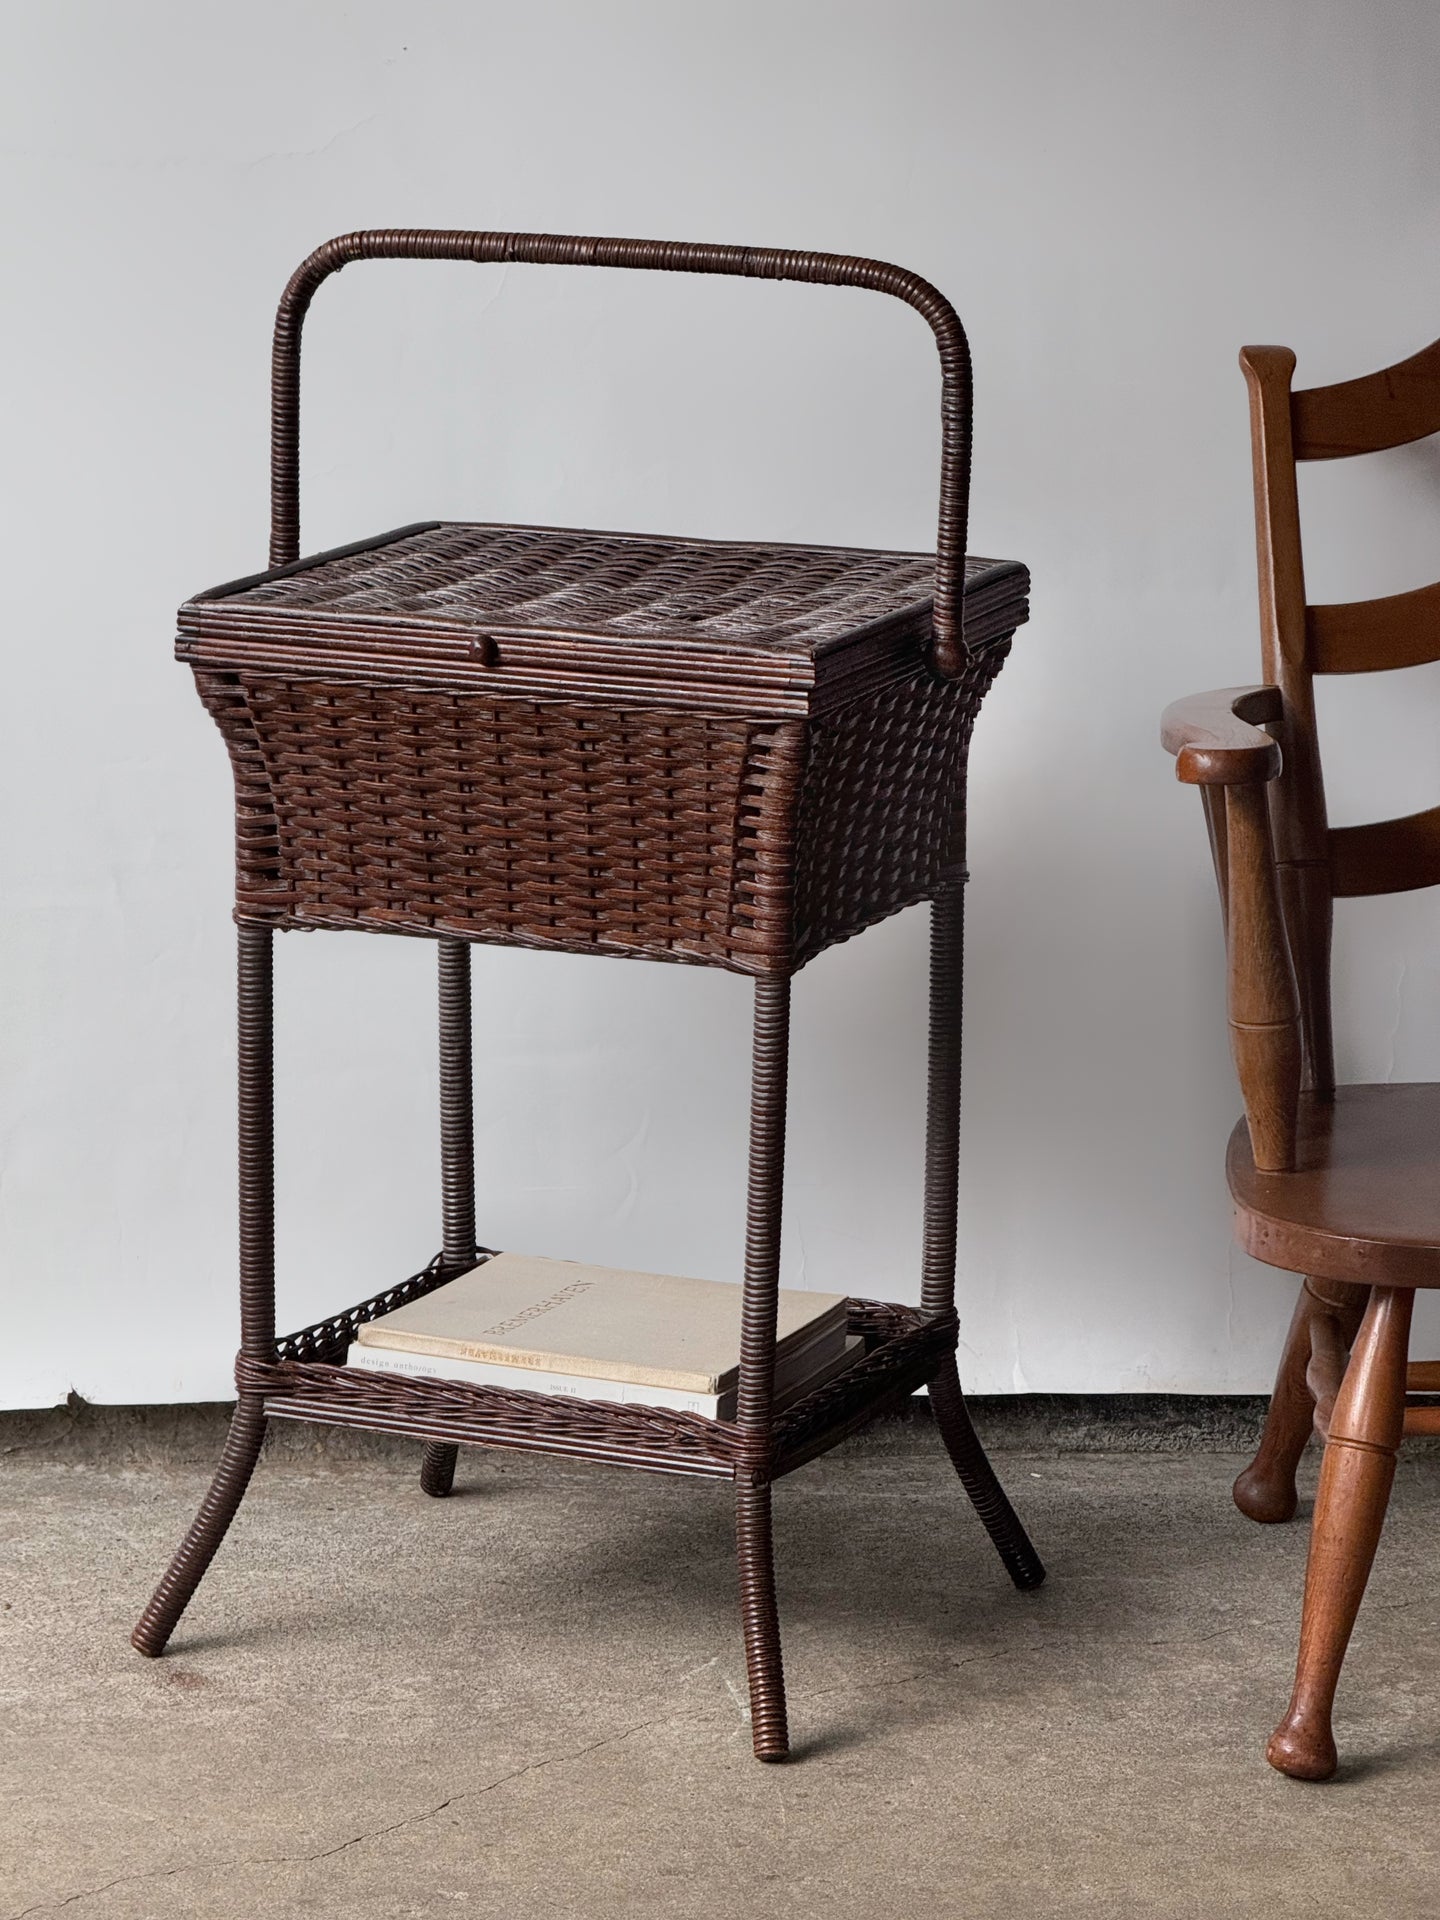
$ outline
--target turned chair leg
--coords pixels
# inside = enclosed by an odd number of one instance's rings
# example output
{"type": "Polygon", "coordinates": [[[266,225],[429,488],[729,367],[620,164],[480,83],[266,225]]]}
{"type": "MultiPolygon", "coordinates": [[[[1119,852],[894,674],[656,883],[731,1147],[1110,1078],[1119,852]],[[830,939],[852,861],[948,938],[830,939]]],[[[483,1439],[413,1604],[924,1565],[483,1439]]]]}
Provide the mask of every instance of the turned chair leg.
{"type": "MultiPolygon", "coordinates": [[[[440,1110],[444,1262],[447,1268],[457,1272],[472,1266],[476,1257],[470,947],[465,941],[443,939],[438,942],[440,1110]]],[[[419,1482],[424,1493],[437,1499],[452,1492],[458,1454],[455,1444],[433,1442],[425,1445],[419,1482]]]]}
{"type": "MultiPolygon", "coordinates": [[[[922,1284],[922,1304],[930,1310],[953,1313],[957,1238],[963,940],[963,890],[958,879],[936,898],[932,907],[930,979],[930,1024],[922,1284]]],[[[929,1385],[932,1410],[942,1439],[963,1486],[1017,1588],[1037,1588],[1045,1579],[1045,1568],[1005,1494],[972,1425],[952,1352],[929,1385]]]]}
{"type": "Polygon", "coordinates": [[[1299,1293],[1282,1354],[1258,1450],[1232,1486],[1233,1498],[1240,1511],[1256,1522],[1271,1524],[1291,1520],[1297,1507],[1296,1469],[1314,1428],[1315,1401],[1306,1378],[1315,1344],[1337,1342],[1347,1349],[1354,1340],[1368,1297],[1364,1287],[1307,1278],[1299,1293]]]}
{"type": "Polygon", "coordinates": [[[1338,1762],[1331,1727],[1332,1705],[1343,1659],[1369,1575],[1387,1507],[1402,1433],[1413,1290],[1374,1288],[1331,1417],[1314,1513],[1295,1684],[1289,1708],[1268,1744],[1269,1764],[1297,1779],[1325,1779],[1333,1773],[1338,1762]]]}
{"type": "MultiPolygon", "coordinates": [[[[273,1005],[273,935],[268,928],[242,923],[238,929],[238,1078],[241,1354],[264,1365],[274,1360],[273,1005]]],[[[133,1647],[150,1658],[160,1655],[223,1539],[252,1477],[267,1427],[262,1394],[240,1392],[215,1477],[190,1528],[132,1634],[133,1647]]]]}

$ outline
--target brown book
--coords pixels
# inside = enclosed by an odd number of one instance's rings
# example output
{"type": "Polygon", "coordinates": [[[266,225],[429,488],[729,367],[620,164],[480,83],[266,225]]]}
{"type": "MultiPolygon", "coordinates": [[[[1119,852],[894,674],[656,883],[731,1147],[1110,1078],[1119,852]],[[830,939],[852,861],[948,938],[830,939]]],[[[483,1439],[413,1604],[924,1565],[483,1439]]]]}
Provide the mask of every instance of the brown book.
{"type": "MultiPolygon", "coordinates": [[[[360,1345],[709,1394],[726,1394],[738,1378],[742,1288],[737,1284],[584,1265],[504,1252],[413,1302],[361,1325],[356,1336],[360,1345]]],[[[779,1293],[776,1376],[791,1374],[791,1357],[807,1373],[819,1373],[845,1348],[845,1296],[787,1289],[779,1293]]]]}

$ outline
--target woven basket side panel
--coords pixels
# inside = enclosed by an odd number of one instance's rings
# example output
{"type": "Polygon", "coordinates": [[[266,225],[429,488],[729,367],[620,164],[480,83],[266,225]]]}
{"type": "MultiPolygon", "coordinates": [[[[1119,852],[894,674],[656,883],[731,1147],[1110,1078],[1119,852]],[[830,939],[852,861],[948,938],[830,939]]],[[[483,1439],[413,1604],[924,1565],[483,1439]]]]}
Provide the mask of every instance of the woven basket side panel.
{"type": "Polygon", "coordinates": [[[282,923],[289,898],[281,879],[280,841],[268,774],[245,694],[237,674],[203,671],[195,672],[198,694],[223,736],[231,763],[236,795],[236,897],[241,917],[274,925],[282,923]]]}
{"type": "Polygon", "coordinates": [[[201,690],[230,747],[239,804],[253,812],[268,806],[267,865],[247,850],[237,877],[239,914],[291,926],[363,927],[379,931],[442,933],[520,945],[686,959],[760,972],[788,964],[794,815],[802,755],[799,725],[476,696],[448,691],[247,675],[201,690]]]}
{"type": "Polygon", "coordinates": [[[945,681],[925,670],[856,701],[812,725],[800,800],[795,898],[795,965],[911,904],[930,897],[963,860],[966,764],[970,737],[980,704],[1009,652],[1009,638],[973,654],[960,678],[945,681]]]}

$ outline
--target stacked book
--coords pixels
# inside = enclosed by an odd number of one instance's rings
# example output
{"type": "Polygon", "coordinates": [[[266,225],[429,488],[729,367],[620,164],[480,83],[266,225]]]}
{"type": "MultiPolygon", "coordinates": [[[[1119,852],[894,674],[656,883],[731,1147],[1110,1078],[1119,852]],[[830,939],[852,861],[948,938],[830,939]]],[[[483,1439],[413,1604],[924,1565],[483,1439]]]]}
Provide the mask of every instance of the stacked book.
{"type": "MultiPolygon", "coordinates": [[[[623,1404],[651,1405],[727,1420],[735,1417],[739,1368],[742,1289],[736,1284],[637,1272],[503,1253],[410,1303],[361,1325],[346,1358],[350,1367],[623,1404]]],[[[864,1342],[848,1334],[845,1296],[783,1289],[779,1294],[774,1405],[784,1407],[840,1372],[859,1355],[864,1342]]]]}

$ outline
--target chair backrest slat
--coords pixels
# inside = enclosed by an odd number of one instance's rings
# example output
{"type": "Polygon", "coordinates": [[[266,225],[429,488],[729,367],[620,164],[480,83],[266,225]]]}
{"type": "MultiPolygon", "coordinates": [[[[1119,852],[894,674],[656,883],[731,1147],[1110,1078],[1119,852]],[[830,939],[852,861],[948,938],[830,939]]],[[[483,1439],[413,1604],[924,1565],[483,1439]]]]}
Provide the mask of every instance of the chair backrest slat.
{"type": "Polygon", "coordinates": [[[1393,670],[1440,661],[1440,582],[1416,590],[1361,602],[1306,607],[1307,659],[1311,673],[1340,674],[1393,670]]]}
{"type": "Polygon", "coordinates": [[[1331,890],[1336,897],[1359,897],[1414,890],[1440,883],[1440,806],[1403,818],[1330,830],[1331,890]]]}
{"type": "Polygon", "coordinates": [[[1407,360],[1362,378],[1295,393],[1292,402],[1292,436],[1296,460],[1332,459],[1391,449],[1440,432],[1440,344],[1439,340],[1407,360]]]}

